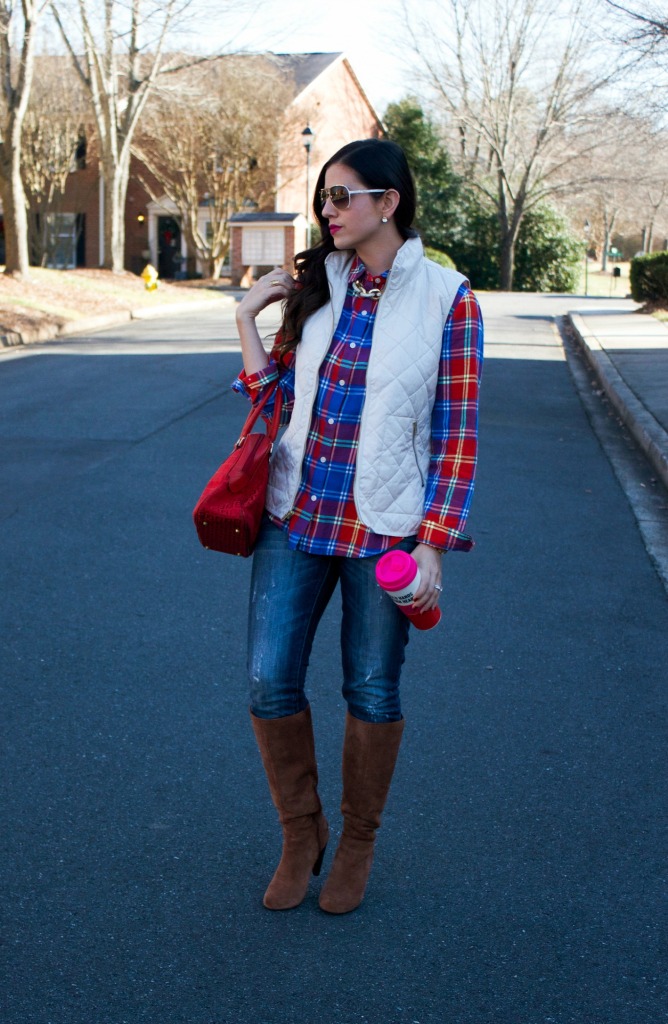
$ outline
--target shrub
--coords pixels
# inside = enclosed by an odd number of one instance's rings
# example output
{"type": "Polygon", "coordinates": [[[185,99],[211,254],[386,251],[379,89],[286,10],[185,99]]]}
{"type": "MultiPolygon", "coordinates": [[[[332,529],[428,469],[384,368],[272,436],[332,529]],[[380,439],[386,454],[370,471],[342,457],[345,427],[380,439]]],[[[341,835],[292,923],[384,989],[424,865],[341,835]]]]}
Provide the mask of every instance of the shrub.
{"type": "Polygon", "coordinates": [[[428,247],[425,247],[425,254],[427,258],[440,265],[449,269],[456,270],[455,262],[445,253],[436,249],[428,247]]]}
{"type": "Polygon", "coordinates": [[[655,253],[637,257],[631,260],[630,269],[630,281],[632,298],[637,302],[647,302],[658,305],[668,306],[668,251],[655,253]]]}
{"type": "MultiPolygon", "coordinates": [[[[571,292],[577,287],[583,253],[581,240],[573,236],[564,217],[551,206],[544,204],[528,212],[523,219],[515,249],[515,267],[513,285],[514,291],[571,292]]],[[[446,247],[459,271],[468,277],[475,290],[493,290],[499,288],[500,270],[500,251],[498,215],[481,197],[471,194],[465,197],[464,226],[454,232],[446,247]]]]}
{"type": "Polygon", "coordinates": [[[455,228],[447,245],[447,249],[458,270],[469,279],[473,288],[479,290],[492,290],[498,288],[499,278],[498,219],[495,213],[476,196],[471,194],[465,194],[463,202],[463,222],[455,228]]]}
{"type": "Polygon", "coordinates": [[[579,281],[583,253],[582,242],[572,234],[564,217],[551,206],[545,204],[536,207],[525,215],[521,225],[515,252],[514,290],[540,292],[573,292],[579,281]]]}

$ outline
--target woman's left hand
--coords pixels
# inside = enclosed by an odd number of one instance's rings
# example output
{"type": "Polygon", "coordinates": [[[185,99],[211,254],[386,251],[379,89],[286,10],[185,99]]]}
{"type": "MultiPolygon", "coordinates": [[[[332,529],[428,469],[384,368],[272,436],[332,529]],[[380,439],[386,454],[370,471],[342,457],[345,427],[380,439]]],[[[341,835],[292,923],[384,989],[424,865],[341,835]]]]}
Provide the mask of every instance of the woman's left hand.
{"type": "Polygon", "coordinates": [[[427,611],[437,606],[441,594],[442,568],[442,553],[434,548],[420,543],[411,553],[418,565],[420,571],[421,581],[414,598],[412,608],[421,611],[427,611]]]}

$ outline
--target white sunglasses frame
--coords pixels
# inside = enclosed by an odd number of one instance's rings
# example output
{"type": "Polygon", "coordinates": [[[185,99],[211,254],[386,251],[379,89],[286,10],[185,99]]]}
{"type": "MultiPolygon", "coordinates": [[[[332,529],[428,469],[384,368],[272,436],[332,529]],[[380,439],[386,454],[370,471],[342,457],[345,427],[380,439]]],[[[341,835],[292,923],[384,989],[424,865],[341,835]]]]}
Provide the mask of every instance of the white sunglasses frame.
{"type": "Polygon", "coordinates": [[[331,202],[335,209],[349,209],[351,202],[351,196],[358,194],[386,193],[389,189],[373,189],[351,190],[346,186],[342,185],[336,185],[329,188],[321,188],[318,193],[321,204],[323,209],[327,201],[331,202]],[[348,203],[346,207],[337,207],[331,198],[331,192],[333,188],[345,188],[348,194],[348,203]],[[323,202],[322,195],[325,192],[325,198],[323,202]]]}

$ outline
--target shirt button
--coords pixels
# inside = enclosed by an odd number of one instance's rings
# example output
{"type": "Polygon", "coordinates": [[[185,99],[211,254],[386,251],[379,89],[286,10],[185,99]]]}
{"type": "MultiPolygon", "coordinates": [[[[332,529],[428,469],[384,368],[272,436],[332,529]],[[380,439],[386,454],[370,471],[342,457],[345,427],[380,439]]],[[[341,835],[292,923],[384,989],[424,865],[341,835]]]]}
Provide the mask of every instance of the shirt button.
{"type": "Polygon", "coordinates": [[[317,500],[317,496],[315,495],[311,495],[310,498],[311,501],[314,502],[317,500]]]}
{"type": "Polygon", "coordinates": [[[356,343],[355,342],[351,342],[350,344],[350,348],[353,349],[357,348],[356,347],[356,343]]]}
{"type": "Polygon", "coordinates": [[[366,310],[362,310],[362,314],[360,315],[366,316],[368,315],[368,311],[366,310]]]}
{"type": "Polygon", "coordinates": [[[320,458],[320,462],[322,463],[326,463],[327,459],[324,456],[320,458]]]}
{"type": "Polygon", "coordinates": [[[333,425],[335,421],[333,418],[329,418],[327,422],[329,423],[327,424],[333,425]]]}
{"type": "Polygon", "coordinates": [[[345,386],[346,384],[347,383],[343,380],[340,380],[339,383],[340,386],[345,386]]]}

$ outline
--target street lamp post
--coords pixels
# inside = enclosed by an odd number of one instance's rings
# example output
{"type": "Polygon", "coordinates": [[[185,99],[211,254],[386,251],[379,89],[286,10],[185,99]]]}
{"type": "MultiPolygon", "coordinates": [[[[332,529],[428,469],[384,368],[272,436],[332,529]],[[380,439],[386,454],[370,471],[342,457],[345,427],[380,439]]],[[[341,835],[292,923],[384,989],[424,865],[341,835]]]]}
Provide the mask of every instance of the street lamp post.
{"type": "Polygon", "coordinates": [[[310,161],[311,149],[316,135],[308,124],[305,129],[301,133],[306,154],[306,209],[307,231],[307,248],[311,246],[311,212],[310,179],[310,161]]]}
{"type": "Polygon", "coordinates": [[[588,258],[589,238],[591,227],[589,220],[586,218],[583,227],[585,238],[585,252],[584,256],[585,266],[585,296],[588,296],[588,258]]]}

